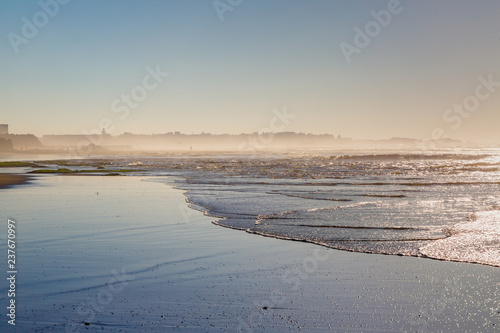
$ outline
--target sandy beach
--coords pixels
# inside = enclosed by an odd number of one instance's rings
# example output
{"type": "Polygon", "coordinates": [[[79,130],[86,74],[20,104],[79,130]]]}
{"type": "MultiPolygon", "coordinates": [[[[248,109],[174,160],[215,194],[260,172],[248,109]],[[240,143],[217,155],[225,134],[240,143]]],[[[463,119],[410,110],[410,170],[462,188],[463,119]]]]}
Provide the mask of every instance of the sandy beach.
{"type": "MultiPolygon", "coordinates": [[[[494,332],[500,324],[498,308],[500,278],[496,267],[414,258],[344,252],[310,244],[266,238],[213,225],[211,218],[188,208],[182,192],[151,177],[53,176],[36,176],[29,187],[20,186],[0,191],[1,218],[5,223],[8,218],[16,221],[18,258],[16,326],[8,325],[6,315],[0,322],[1,332],[198,332],[399,332],[404,331],[427,332],[494,332]]],[[[7,293],[3,291],[0,301],[6,307],[7,293]]],[[[7,236],[7,228],[0,231],[4,241],[7,236]]],[[[3,254],[7,252],[5,242],[1,242],[3,254]]]]}

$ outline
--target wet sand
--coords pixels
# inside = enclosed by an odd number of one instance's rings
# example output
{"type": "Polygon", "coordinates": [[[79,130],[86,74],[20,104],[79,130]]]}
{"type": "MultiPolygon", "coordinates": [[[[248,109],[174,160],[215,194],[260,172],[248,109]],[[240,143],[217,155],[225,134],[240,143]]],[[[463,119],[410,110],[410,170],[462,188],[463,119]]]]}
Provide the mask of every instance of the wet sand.
{"type": "Polygon", "coordinates": [[[31,177],[25,175],[15,174],[8,174],[0,173],[0,189],[4,189],[10,187],[18,185],[22,185],[27,183],[30,181],[31,177]]]}
{"type": "MultiPolygon", "coordinates": [[[[262,237],[213,225],[210,218],[188,208],[182,192],[151,178],[130,176],[120,177],[83,176],[61,177],[42,175],[35,178],[30,188],[20,186],[0,191],[1,220],[14,219],[17,224],[18,277],[17,320],[15,328],[7,324],[6,315],[0,322],[1,332],[101,332],[238,332],[399,332],[403,331],[430,332],[494,331],[500,324],[498,309],[500,278],[496,267],[415,258],[344,252],[309,244],[262,237]]],[[[7,306],[7,293],[1,293],[0,304],[7,306]]],[[[7,237],[6,229],[0,231],[3,240],[7,237]]],[[[0,250],[6,253],[5,241],[0,250]]]]}

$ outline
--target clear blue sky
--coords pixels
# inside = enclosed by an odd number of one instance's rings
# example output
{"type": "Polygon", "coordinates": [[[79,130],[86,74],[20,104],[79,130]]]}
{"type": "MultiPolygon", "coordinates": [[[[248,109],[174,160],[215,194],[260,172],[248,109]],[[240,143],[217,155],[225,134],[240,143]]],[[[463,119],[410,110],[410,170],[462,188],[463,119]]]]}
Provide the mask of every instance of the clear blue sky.
{"type": "MultiPolygon", "coordinates": [[[[401,0],[388,24],[368,24],[372,28],[369,46],[357,48],[348,62],[340,46],[342,42],[355,47],[356,26],[365,31],[367,23],[376,21],[371,12],[387,11],[396,1],[360,0],[343,1],[311,0],[246,0],[219,15],[212,1],[190,0],[175,1],[73,0],[59,7],[55,15],[44,14],[38,1],[0,1],[0,123],[8,123],[12,133],[56,134],[81,133],[99,128],[103,119],[111,121],[113,135],[128,132],[140,133],[191,132],[235,133],[259,131],[269,126],[274,109],[284,109],[296,116],[286,127],[288,131],[337,134],[358,138],[385,138],[395,136],[430,138],[432,130],[439,127],[449,137],[479,141],[500,141],[500,87],[479,88],[481,100],[469,98],[473,111],[445,111],[474,95],[481,76],[500,83],[500,0],[467,1],[463,0],[420,1],[401,0]],[[151,89],[130,108],[120,99],[121,95],[144,92],[143,79],[157,66],[170,74],[152,89],[153,80],[148,80],[151,89]],[[36,34],[25,27],[26,23],[40,25],[36,34]]],[[[57,0],[41,0],[49,4],[57,0]]]]}

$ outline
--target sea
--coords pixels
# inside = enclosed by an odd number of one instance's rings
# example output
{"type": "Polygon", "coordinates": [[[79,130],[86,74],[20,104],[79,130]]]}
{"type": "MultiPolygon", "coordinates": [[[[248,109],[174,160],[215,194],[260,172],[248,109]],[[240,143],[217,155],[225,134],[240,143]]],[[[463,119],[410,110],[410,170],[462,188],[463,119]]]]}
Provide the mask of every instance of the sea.
{"type": "MultiPolygon", "coordinates": [[[[382,150],[322,151],[292,151],[276,153],[242,154],[236,153],[191,153],[187,155],[116,157],[106,162],[105,168],[127,167],[142,170],[140,174],[150,176],[151,181],[167,183],[183,190],[189,207],[199,210],[212,217],[215,224],[262,236],[312,243],[340,250],[391,255],[408,256],[500,266],[500,149],[444,149],[429,151],[382,150]]],[[[101,160],[84,160],[93,166],[101,160]]]]}

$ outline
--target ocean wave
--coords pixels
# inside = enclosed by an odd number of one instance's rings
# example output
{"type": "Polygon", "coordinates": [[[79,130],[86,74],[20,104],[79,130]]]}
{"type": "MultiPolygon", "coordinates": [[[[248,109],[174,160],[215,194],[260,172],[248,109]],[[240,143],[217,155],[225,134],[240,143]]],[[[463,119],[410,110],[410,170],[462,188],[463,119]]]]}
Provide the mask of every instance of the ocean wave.
{"type": "Polygon", "coordinates": [[[500,267],[500,213],[497,209],[473,214],[467,222],[457,224],[446,230],[447,238],[433,242],[420,249],[420,252],[427,257],[444,260],[466,262],[483,264],[500,267]]]}
{"type": "Polygon", "coordinates": [[[484,217],[487,212],[498,215],[500,196],[498,192],[499,178],[492,173],[500,164],[493,154],[417,153],[390,153],[357,155],[278,157],[274,158],[234,159],[197,157],[154,162],[160,170],[176,175],[175,185],[184,190],[190,207],[213,217],[217,225],[270,237],[308,242],[342,250],[397,255],[410,255],[445,260],[465,261],[499,266],[498,223],[484,217]],[[469,221],[463,222],[469,213],[478,211],[469,221]]]}
{"type": "MultiPolygon", "coordinates": [[[[347,202],[352,201],[351,199],[341,198],[327,198],[318,196],[310,195],[309,196],[305,195],[291,194],[287,193],[275,192],[268,192],[266,193],[273,194],[277,194],[286,196],[291,197],[306,199],[315,200],[322,200],[338,202],[347,202]]],[[[319,194],[317,193],[312,193],[315,194],[319,194]]]]}
{"type": "Polygon", "coordinates": [[[463,160],[474,160],[485,159],[490,157],[493,155],[485,154],[456,154],[450,153],[440,154],[426,153],[428,154],[412,153],[395,153],[393,154],[373,154],[351,155],[336,155],[328,157],[331,160],[381,160],[387,161],[398,160],[456,160],[454,161],[463,160]]]}

